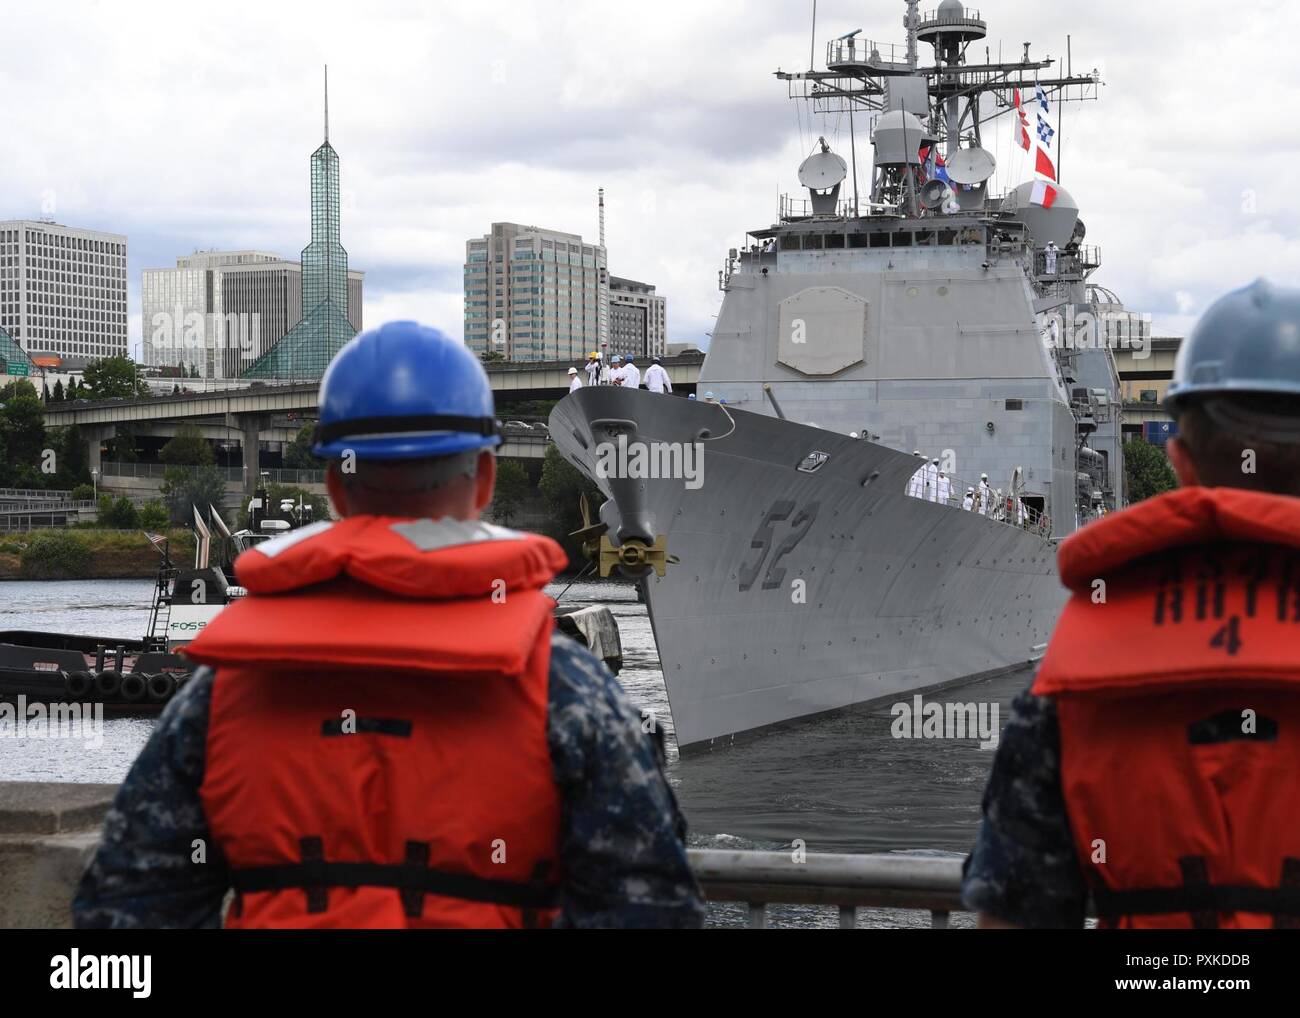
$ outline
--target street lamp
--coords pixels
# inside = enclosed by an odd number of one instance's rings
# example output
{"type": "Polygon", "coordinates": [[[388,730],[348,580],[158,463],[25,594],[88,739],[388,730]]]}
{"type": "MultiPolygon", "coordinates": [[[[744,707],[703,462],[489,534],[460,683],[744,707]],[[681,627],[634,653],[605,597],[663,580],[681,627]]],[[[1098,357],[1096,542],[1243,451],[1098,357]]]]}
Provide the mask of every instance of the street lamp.
{"type": "Polygon", "coordinates": [[[93,491],[93,499],[97,504],[97,482],[100,475],[100,470],[91,470],[92,477],[93,491]]]}

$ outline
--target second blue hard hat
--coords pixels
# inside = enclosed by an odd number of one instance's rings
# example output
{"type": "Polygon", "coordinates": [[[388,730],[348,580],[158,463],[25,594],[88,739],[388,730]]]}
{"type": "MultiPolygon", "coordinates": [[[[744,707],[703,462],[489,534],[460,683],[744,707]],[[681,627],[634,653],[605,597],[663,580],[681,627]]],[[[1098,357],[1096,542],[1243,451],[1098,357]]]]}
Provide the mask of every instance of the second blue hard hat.
{"type": "Polygon", "coordinates": [[[324,458],[340,458],[350,451],[359,459],[387,460],[445,456],[480,448],[493,447],[501,443],[490,383],[481,362],[467,347],[433,328],[409,321],[397,321],[360,334],[347,343],[331,361],[321,382],[314,454],[324,458]]]}
{"type": "Polygon", "coordinates": [[[1300,395],[1300,289],[1276,286],[1263,279],[1219,298],[1207,309],[1179,350],[1165,405],[1175,415],[1190,397],[1243,394],[1300,395]]]}

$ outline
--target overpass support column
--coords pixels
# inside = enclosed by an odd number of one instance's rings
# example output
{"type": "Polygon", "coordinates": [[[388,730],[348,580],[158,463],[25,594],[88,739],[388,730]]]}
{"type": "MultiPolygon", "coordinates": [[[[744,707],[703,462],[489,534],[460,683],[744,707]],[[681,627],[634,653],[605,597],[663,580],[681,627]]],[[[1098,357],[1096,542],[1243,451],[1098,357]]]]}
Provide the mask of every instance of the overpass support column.
{"type": "Polygon", "coordinates": [[[251,496],[256,492],[259,476],[259,444],[261,432],[270,429],[270,417],[266,415],[248,414],[238,418],[241,435],[241,448],[245,477],[245,491],[251,496]]]}
{"type": "Polygon", "coordinates": [[[102,479],[102,462],[101,445],[107,440],[115,435],[116,425],[88,425],[81,428],[87,447],[87,470],[94,472],[99,472],[102,479]]]}

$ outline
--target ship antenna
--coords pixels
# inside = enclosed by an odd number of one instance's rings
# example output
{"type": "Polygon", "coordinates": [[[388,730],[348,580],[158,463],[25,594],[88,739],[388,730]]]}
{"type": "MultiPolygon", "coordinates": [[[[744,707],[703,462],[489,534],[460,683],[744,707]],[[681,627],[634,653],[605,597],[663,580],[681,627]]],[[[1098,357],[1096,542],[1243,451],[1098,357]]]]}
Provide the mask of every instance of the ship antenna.
{"type": "Polygon", "coordinates": [[[810,54],[809,71],[815,71],[816,28],[816,20],[817,0],[813,0],[812,9],[812,25],[810,47],[810,54]]]}
{"type": "Polygon", "coordinates": [[[909,65],[914,71],[917,67],[919,61],[918,54],[918,35],[919,17],[917,11],[919,0],[905,0],[908,11],[904,20],[904,25],[907,30],[907,52],[909,65]]]}
{"type": "Polygon", "coordinates": [[[325,64],[324,75],[324,140],[327,145],[329,141],[328,130],[329,115],[328,108],[328,66],[325,64]]]}

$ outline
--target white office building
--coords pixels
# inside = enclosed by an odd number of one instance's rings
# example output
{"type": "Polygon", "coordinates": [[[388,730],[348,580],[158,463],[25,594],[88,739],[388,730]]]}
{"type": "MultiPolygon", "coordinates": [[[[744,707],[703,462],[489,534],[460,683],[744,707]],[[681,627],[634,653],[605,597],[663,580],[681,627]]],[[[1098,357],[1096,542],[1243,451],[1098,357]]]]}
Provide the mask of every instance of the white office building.
{"type": "Polygon", "coordinates": [[[51,354],[61,358],[89,360],[127,354],[127,238],[123,235],[75,228],[45,220],[0,220],[0,327],[29,354],[51,354]]]}
{"type": "Polygon", "coordinates": [[[477,354],[492,350],[513,361],[571,360],[579,363],[601,343],[601,307],[608,297],[609,284],[605,248],[584,242],[582,236],[511,223],[494,223],[488,235],[467,241],[464,271],[465,318],[464,335],[466,344],[477,354]]]}

